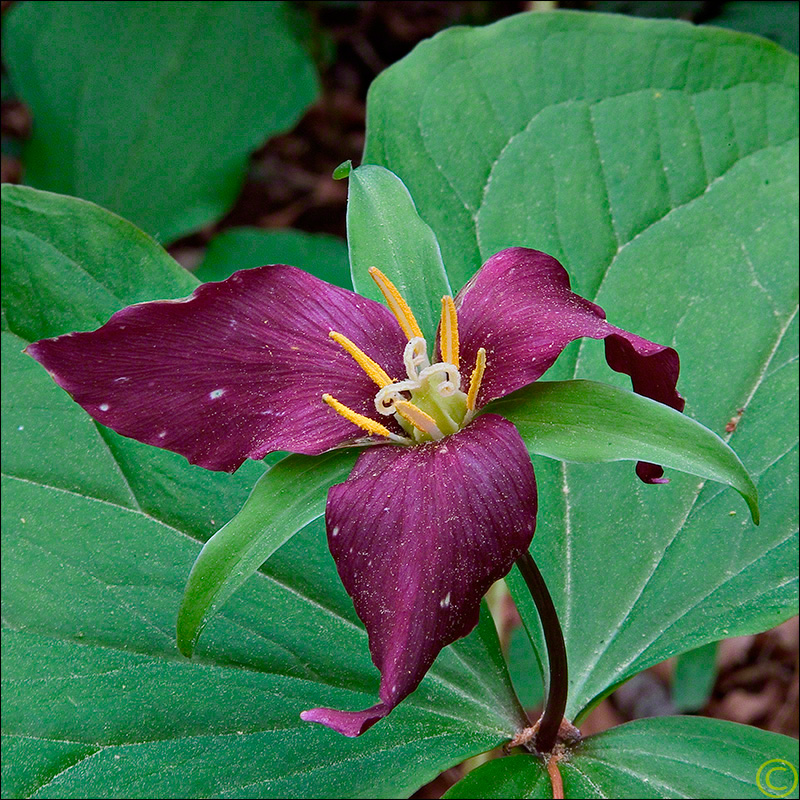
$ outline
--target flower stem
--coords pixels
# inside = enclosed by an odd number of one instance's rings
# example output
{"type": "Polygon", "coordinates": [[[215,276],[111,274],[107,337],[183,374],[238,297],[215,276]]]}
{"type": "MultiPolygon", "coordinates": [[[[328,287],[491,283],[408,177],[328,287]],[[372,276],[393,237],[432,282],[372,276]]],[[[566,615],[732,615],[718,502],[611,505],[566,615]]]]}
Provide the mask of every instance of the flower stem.
{"type": "Polygon", "coordinates": [[[565,642],[553,602],[543,578],[538,568],[529,552],[525,552],[516,562],[536,606],[542,623],[549,665],[549,677],[547,701],[534,742],[536,750],[541,753],[551,753],[556,742],[566,706],[568,685],[568,673],[565,642]]]}

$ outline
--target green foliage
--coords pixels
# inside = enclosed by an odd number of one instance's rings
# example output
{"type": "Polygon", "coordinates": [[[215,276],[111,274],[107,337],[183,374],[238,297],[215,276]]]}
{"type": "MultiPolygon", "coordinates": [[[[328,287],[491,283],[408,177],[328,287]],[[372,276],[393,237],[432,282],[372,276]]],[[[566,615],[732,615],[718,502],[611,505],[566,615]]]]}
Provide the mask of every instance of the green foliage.
{"type": "Polygon", "coordinates": [[[470,637],[445,650],[416,694],[385,721],[354,742],[298,718],[301,710],[321,704],[360,709],[374,702],[379,677],[368,656],[366,636],[340,583],[320,524],[309,525],[273,555],[267,569],[252,576],[209,624],[192,662],[179,656],[174,628],[186,578],[206,539],[240,509],[263,466],[251,462],[232,475],[201,470],[177,455],[122,439],[91,420],[22,349],[30,339],[95,326],[118,308],[143,299],[183,296],[197,283],[155,244],[125,221],[86,202],[21,187],[3,187],[4,318],[3,343],[3,654],[3,796],[342,796],[405,796],[446,768],[504,741],[520,726],[519,713],[489,616],[470,637]],[[400,757],[405,769],[383,769],[400,757]]]}
{"type": "MultiPolygon", "coordinates": [[[[374,81],[369,97],[366,159],[394,170],[412,192],[419,214],[437,234],[452,286],[461,286],[490,254],[510,245],[534,246],[559,258],[570,273],[575,290],[604,307],[613,323],[678,349],[683,364],[679,390],[687,399],[687,413],[729,440],[758,485],[763,524],[756,529],[720,486],[677,474],[668,486],[643,486],[626,464],[584,465],[534,458],[540,497],[539,521],[532,550],[550,588],[564,628],[571,674],[568,716],[577,718],[622,680],[663,659],[725,637],[764,630],[797,613],[797,59],[771,43],[750,36],[678,23],[566,12],[518,15],[481,30],[451,29],[425,43],[374,81]],[[740,420],[734,432],[724,432],[730,419],[740,420]]],[[[601,345],[589,340],[567,349],[547,379],[581,378],[625,385],[605,364],[601,345]]],[[[538,619],[516,569],[507,580],[538,647],[543,651],[538,619]]]]}
{"type": "MultiPolygon", "coordinates": [[[[662,717],[635,721],[588,738],[582,742],[569,759],[560,764],[566,797],[595,798],[644,798],[689,797],[762,798],[768,795],[758,787],[759,768],[769,759],[782,759],[797,767],[797,743],[788,737],[725,721],[698,718],[662,717]]],[[[480,766],[445,794],[445,798],[552,798],[549,780],[540,760],[529,755],[517,755],[480,766]]],[[[791,770],[783,766],[784,772],[775,774],[773,786],[791,785],[791,770]]],[[[796,783],[793,791],[779,796],[797,797],[796,783]]],[[[765,774],[760,775],[764,787],[765,774]]]]}
{"type": "Polygon", "coordinates": [[[316,96],[317,80],[311,60],[295,40],[283,3],[128,2],[29,2],[16,5],[3,20],[4,56],[16,94],[32,109],[34,132],[24,151],[25,181],[32,186],[89,199],[122,215],[166,243],[221,217],[234,202],[245,174],[250,153],[270,137],[291,127],[316,96]]]}
{"type": "Polygon", "coordinates": [[[718,642],[711,642],[703,646],[679,655],[676,660],[672,678],[672,702],[676,709],[682,712],[692,712],[699,711],[707,704],[712,692],[717,674],[716,661],[718,642]]]}
{"type": "Polygon", "coordinates": [[[313,234],[292,230],[266,230],[254,228],[232,228],[212,239],[201,263],[193,275],[203,282],[223,280],[239,269],[256,267],[268,264],[287,264],[301,268],[328,282],[352,290],[347,244],[337,237],[324,234],[313,234]]]}
{"type": "Polygon", "coordinates": [[[516,692],[524,708],[533,709],[543,704],[545,697],[541,666],[531,645],[530,639],[522,626],[513,630],[510,636],[507,658],[510,675],[516,692]]]}
{"type": "Polygon", "coordinates": [[[800,46],[798,29],[800,21],[798,4],[794,2],[770,2],[766,0],[749,0],[742,2],[725,2],[721,14],[713,18],[712,25],[753,33],[769,38],[792,52],[797,53],[800,46]]]}
{"type": "MultiPolygon", "coordinates": [[[[797,60],[769,42],[725,31],[596,14],[524,14],[480,30],[446,30],[384,73],[370,90],[367,159],[396,172],[369,165],[350,171],[349,242],[355,287],[377,298],[366,269],[378,265],[405,292],[429,338],[435,330],[440,296],[463,285],[487,256],[508,245],[547,250],[566,264],[576,290],[603,305],[613,323],[677,348],[682,357],[681,391],[688,399],[686,419],[611,388],[586,408],[586,382],[547,407],[558,384],[542,384],[496,405],[518,423],[534,451],[572,459],[568,464],[534,456],[541,510],[533,547],[564,626],[571,676],[568,716],[578,718],[623,680],[656,662],[725,637],[764,630],[797,612],[797,60]],[[725,444],[693,420],[725,436],[757,483],[763,524],[756,529],[727,487],[677,473],[669,486],[643,486],[629,464],[572,464],[572,460],[660,456],[674,469],[726,455],[725,470],[694,469],[754,496],[725,444]],[[619,420],[634,404],[655,433],[623,442],[619,420]],[[604,435],[576,445],[579,403],[604,435]],[[689,443],[680,450],[664,442],[687,431],[689,443]],[[554,426],[558,406],[573,428],[554,426]]],[[[354,741],[298,720],[299,711],[322,703],[359,709],[373,702],[378,682],[362,628],[338,579],[319,520],[327,470],[294,497],[287,481],[304,459],[287,459],[261,479],[246,506],[245,498],[265,467],[250,462],[233,475],[203,471],[176,455],[127,440],[91,421],[21,349],[32,339],[96,327],[130,302],[187,295],[197,282],[133,225],[89,203],[17,186],[3,188],[4,556],[4,796],[404,796],[444,769],[508,739],[523,722],[487,615],[474,634],[444,651],[419,689],[388,718],[354,741]],[[181,642],[187,651],[210,612],[215,611],[189,662],[180,656],[174,628],[186,578],[205,541],[230,520],[205,549],[189,587],[181,642]],[[253,572],[220,610],[221,599],[253,572]]],[[[788,738],[712,720],[665,718],[638,721],[587,739],[562,765],[567,796],[759,796],[756,773],[767,759],[797,757],[788,738]]],[[[451,791],[451,796],[550,796],[540,761],[516,755],[484,764],[451,791]]],[[[171,237],[213,218],[233,196],[247,153],[267,134],[244,120],[237,152],[206,162],[237,168],[235,181],[214,170],[212,193],[171,224],[171,237]]],[[[121,130],[111,163],[120,195],[141,184],[160,224],[166,224],[165,198],[140,176],[141,130],[121,130]]],[[[601,345],[590,341],[569,348],[546,377],[625,384],[605,366],[601,345]]],[[[51,29],[21,21],[59,13],[42,3],[10,11],[7,41],[50,41],[51,29]]],[[[518,573],[507,579],[541,659],[541,630],[518,573]]],[[[85,49],[62,75],[76,75],[104,52],[104,37],[85,35],[85,49]]],[[[195,143],[185,125],[157,143],[172,154],[195,143]]],[[[195,14],[260,13],[268,4],[218,5],[195,14]]],[[[92,108],[118,92],[101,83],[85,83],[92,108]]],[[[109,21],[106,33],[133,42],[141,28],[109,21]]],[[[58,89],[56,107],[73,109],[74,81],[58,89]]],[[[68,153],[106,142],[93,137],[69,140],[68,153]]],[[[55,145],[34,138],[30,153],[53,154],[55,145]]],[[[75,31],[91,13],[88,3],[73,14],[75,31]]],[[[222,63],[242,44],[228,33],[222,63]]],[[[43,130],[53,128],[20,86],[43,130]]],[[[62,59],[72,38],[66,36],[48,60],[62,59]]],[[[225,102],[249,90],[230,84],[225,102]]],[[[227,29],[221,24],[199,32],[214,38],[227,29]]],[[[245,104],[250,123],[259,109],[245,104]]]]}
{"type": "Polygon", "coordinates": [[[241,510],[206,543],[190,573],[177,622],[177,646],[185,656],[191,657],[197,640],[209,617],[285,542],[309,523],[321,517],[324,512],[328,489],[333,485],[344,481],[350,473],[359,451],[353,448],[312,457],[296,455],[289,456],[261,477],[241,510]]]}

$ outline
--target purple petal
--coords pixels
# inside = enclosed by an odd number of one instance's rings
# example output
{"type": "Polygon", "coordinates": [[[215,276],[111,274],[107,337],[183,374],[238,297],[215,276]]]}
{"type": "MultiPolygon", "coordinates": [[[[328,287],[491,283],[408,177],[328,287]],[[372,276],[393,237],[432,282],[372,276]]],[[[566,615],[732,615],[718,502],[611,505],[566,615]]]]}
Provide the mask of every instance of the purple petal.
{"type": "Polygon", "coordinates": [[[320,722],[347,736],[358,736],[387,714],[417,686],[442,648],[469,633],[478,621],[480,600],[493,582],[506,574],[517,557],[528,548],[534,532],[537,505],[534,473],[526,448],[513,424],[496,415],[485,414],[461,431],[438,442],[409,447],[373,448],[362,453],[349,479],[329,491],[326,518],[329,544],[341,578],[369,634],[371,658],[381,672],[380,703],[367,710],[355,712],[318,708],[302,713],[305,720],[320,722]]]}
{"type": "Polygon", "coordinates": [[[327,392],[359,412],[375,417],[373,398],[378,388],[328,334],[332,329],[346,335],[395,377],[404,376],[402,353],[406,341],[394,317],[384,306],[341,288],[335,287],[291,266],[274,265],[237,272],[224,282],[201,285],[188,299],[137,304],[119,311],[96,332],[68,334],[34,343],[26,349],[91,416],[125,436],[174,451],[209,469],[233,471],[247,458],[259,459],[274,449],[313,454],[365,437],[363,431],[328,407],[321,398],[327,392]]]}
{"type": "MultiPolygon", "coordinates": [[[[682,411],[686,402],[676,390],[679,371],[679,357],[674,349],[649,341],[606,323],[604,309],[571,292],[568,274],[556,259],[542,252],[525,248],[509,248],[491,257],[459,294],[456,300],[463,363],[470,369],[481,346],[487,349],[487,365],[478,401],[478,407],[537,380],[550,367],[567,344],[580,337],[605,339],[606,359],[613,370],[630,375],[634,391],[682,411]]],[[[663,482],[661,466],[640,462],[636,472],[645,483],[663,482]]]]}

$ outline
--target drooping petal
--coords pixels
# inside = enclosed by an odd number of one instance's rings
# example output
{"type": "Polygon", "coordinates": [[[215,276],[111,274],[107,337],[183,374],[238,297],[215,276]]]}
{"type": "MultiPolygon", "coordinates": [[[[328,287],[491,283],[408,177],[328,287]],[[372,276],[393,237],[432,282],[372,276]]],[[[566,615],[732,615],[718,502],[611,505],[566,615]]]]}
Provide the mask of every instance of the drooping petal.
{"type": "MultiPolygon", "coordinates": [[[[487,350],[487,364],[478,400],[479,407],[539,379],[568,344],[578,338],[605,339],[606,359],[613,370],[630,375],[634,391],[682,411],[685,401],[676,390],[679,368],[678,354],[672,348],[654,343],[607,323],[603,308],[571,292],[568,274],[556,259],[539,251],[518,247],[504,250],[491,257],[459,294],[456,300],[463,363],[470,369],[481,346],[487,350]]],[[[661,482],[662,468],[640,462],[636,473],[647,482],[661,482]]]]}
{"type": "Polygon", "coordinates": [[[381,672],[380,704],[358,712],[319,708],[302,713],[304,720],[319,722],[348,736],[358,736],[387,714],[417,686],[443,647],[469,633],[478,621],[480,599],[492,583],[507,573],[516,558],[529,546],[535,528],[536,488],[532,465],[523,442],[512,423],[496,415],[486,414],[459,432],[440,441],[411,447],[376,447],[362,453],[349,479],[329,491],[326,518],[329,544],[341,578],[369,634],[371,658],[381,672]]]}
{"type": "MultiPolygon", "coordinates": [[[[328,334],[332,329],[349,338],[396,378],[405,373],[401,357],[406,340],[392,314],[382,305],[322,281],[292,266],[274,265],[237,272],[224,282],[204,284],[185,300],[147,302],[120,310],[98,331],[68,334],[29,345],[27,352],[46,367],[58,384],[97,420],[126,436],[171,450],[208,469],[233,471],[247,458],[259,459],[274,449],[314,454],[363,438],[365,432],[335,412],[321,398],[326,392],[358,412],[375,418],[373,399],[378,387],[328,334]]],[[[394,422],[381,420],[394,430],[394,422]]]]}

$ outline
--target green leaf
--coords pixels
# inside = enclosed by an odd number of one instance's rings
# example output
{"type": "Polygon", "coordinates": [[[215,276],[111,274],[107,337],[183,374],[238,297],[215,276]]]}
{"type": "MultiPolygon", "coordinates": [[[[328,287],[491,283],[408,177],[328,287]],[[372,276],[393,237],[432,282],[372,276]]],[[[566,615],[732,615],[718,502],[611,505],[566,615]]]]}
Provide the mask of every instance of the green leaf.
{"type": "Polygon", "coordinates": [[[33,135],[24,152],[25,181],[33,186],[89,199],[119,213],[163,241],[171,241],[221,217],[233,203],[244,178],[250,153],[270,137],[291,127],[317,95],[315,68],[292,34],[283,3],[154,3],[130,1],[103,3],[30,2],[14,7],[4,19],[4,56],[14,88],[33,113],[33,135]]]}
{"type": "Polygon", "coordinates": [[[523,627],[517,627],[511,633],[509,640],[507,659],[511,678],[517,694],[523,707],[527,709],[533,709],[541,706],[544,698],[544,687],[542,679],[542,671],[529,637],[523,627]]]}
{"type": "Polygon", "coordinates": [[[703,646],[682,654],[676,659],[672,677],[672,702],[675,708],[682,713],[699,711],[707,704],[711,696],[717,676],[716,660],[718,647],[718,642],[711,642],[703,646]]]}
{"type": "Polygon", "coordinates": [[[236,270],[270,264],[287,264],[301,268],[328,282],[352,290],[347,247],[345,242],[337,237],[324,234],[313,234],[292,230],[266,230],[255,228],[232,228],[212,239],[201,263],[193,275],[201,281],[220,281],[230,276],[236,270]]]}
{"type": "Polygon", "coordinates": [[[720,13],[711,20],[712,25],[757,34],[768,38],[796,54],[800,48],[798,26],[800,22],[797,3],[769,2],[765,0],[745,0],[734,2],[725,2],[720,13]]]}
{"type": "MultiPolygon", "coordinates": [[[[635,721],[590,737],[583,741],[570,757],[559,765],[564,784],[564,796],[568,798],[684,798],[689,797],[732,798],[797,797],[797,743],[789,737],[721,720],[678,717],[661,717],[635,721]],[[766,775],[773,766],[779,768],[771,777],[773,787],[784,786],[791,791],[770,793],[766,775]]],[[[477,768],[445,794],[445,798],[551,798],[552,794],[547,774],[538,758],[526,755],[493,760],[477,768]]]]}
{"type": "Polygon", "coordinates": [[[264,466],[248,462],[233,475],[199,469],[178,455],[122,439],[91,420],[22,349],[30,339],[97,325],[119,307],[138,300],[185,295],[196,283],[148,237],[89,203],[18,186],[3,189],[5,319],[10,329],[3,330],[3,630],[2,716],[4,749],[3,796],[231,797],[342,796],[392,797],[408,795],[450,766],[501,743],[522,724],[490,617],[485,612],[476,632],[443,652],[418,690],[387,719],[354,741],[321,726],[300,722],[299,712],[322,704],[354,709],[374,704],[380,678],[370,659],[366,635],[341,584],[328,550],[322,520],[312,522],[274,553],[268,564],[249,578],[209,623],[192,661],[180,657],[174,628],[187,576],[206,539],[239,511],[264,466]],[[137,266],[135,279],[115,267],[129,257],[137,266]]]}
{"type": "Polygon", "coordinates": [[[284,459],[260,478],[242,509],[205,544],[189,576],[177,622],[177,646],[185,656],[191,657],[197,640],[210,617],[275,551],[297,532],[324,513],[328,489],[334,484],[346,480],[358,455],[358,449],[329,452],[318,457],[294,455],[284,459]]]}
{"type": "Polygon", "coordinates": [[[632,392],[592,381],[572,380],[535,383],[487,407],[488,411],[498,413],[514,422],[531,453],[569,462],[598,463],[625,460],[648,461],[732,486],[742,495],[748,505],[754,522],[758,525],[758,500],[756,487],[736,454],[720,437],[689,417],[667,406],[632,392]]]}
{"type": "MultiPolygon", "coordinates": [[[[426,42],[376,79],[369,94],[366,160],[393,169],[409,188],[421,217],[435,230],[454,289],[467,280],[487,257],[509,245],[529,246],[551,253],[565,264],[576,291],[603,306],[613,324],[676,348],[681,356],[680,392],[687,398],[686,413],[729,441],[758,487],[762,522],[756,529],[721,486],[676,473],[668,486],[641,485],[629,464],[561,464],[535,456],[540,515],[532,550],[548,584],[564,628],[571,675],[569,716],[581,714],[615,685],[648,666],[711,641],[764,630],[797,613],[797,278],[797,58],[761,38],[683,23],[570,12],[521,14],[482,29],[451,29],[426,42]]],[[[588,340],[569,347],[546,376],[553,380],[584,378],[626,387],[627,379],[608,370],[600,343],[588,340]]],[[[528,628],[542,648],[538,619],[516,569],[507,579],[528,628]]]]}
{"type": "Polygon", "coordinates": [[[353,286],[361,294],[384,303],[383,296],[367,271],[372,267],[378,267],[393,282],[410,306],[430,347],[434,341],[441,311],[441,296],[452,294],[435,234],[420,218],[407,189],[396,175],[380,167],[366,165],[350,171],[347,213],[347,231],[353,286]]]}

